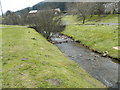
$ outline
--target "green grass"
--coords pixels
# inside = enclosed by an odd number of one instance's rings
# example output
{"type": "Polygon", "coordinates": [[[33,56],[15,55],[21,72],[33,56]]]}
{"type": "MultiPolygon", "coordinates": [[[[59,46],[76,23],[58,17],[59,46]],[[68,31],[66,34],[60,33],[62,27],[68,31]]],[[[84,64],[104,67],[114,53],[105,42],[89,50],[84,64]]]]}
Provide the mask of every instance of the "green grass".
{"type": "MultiPolygon", "coordinates": [[[[112,14],[110,15],[106,15],[108,16],[102,15],[101,16],[95,15],[91,17],[89,16],[86,17],[85,24],[93,24],[106,23],[118,23],[118,14],[112,14]]],[[[65,23],[65,21],[69,21],[70,24],[82,24],[82,16],[78,21],[77,16],[77,15],[72,16],[74,15],[68,15],[66,17],[65,15],[62,19],[65,23]]]]}
{"type": "Polygon", "coordinates": [[[72,16],[74,15],[67,15],[66,17],[65,15],[62,19],[63,23],[67,21],[70,23],[68,24],[76,24],[80,22],[77,20],[77,16],[76,15],[72,16]]]}
{"type": "Polygon", "coordinates": [[[0,27],[0,90],[2,87],[2,29],[0,27]]]}
{"type": "Polygon", "coordinates": [[[111,15],[107,15],[107,16],[102,18],[99,22],[102,23],[118,23],[118,14],[115,14],[111,15]]]}
{"type": "Polygon", "coordinates": [[[65,31],[61,32],[64,34],[72,37],[76,40],[82,41],[81,42],[81,43],[89,47],[94,50],[99,51],[101,53],[105,53],[107,51],[109,56],[111,56],[115,58],[118,58],[118,51],[112,48],[115,46],[118,46],[118,26],[114,26],[100,25],[91,26],[83,25],[77,26],[79,25],[68,25],[65,29],[65,31]]]}
{"type": "Polygon", "coordinates": [[[6,26],[7,27],[2,29],[2,34],[3,44],[2,42],[3,48],[2,46],[3,54],[3,88],[104,88],[105,86],[101,83],[92,77],[76,63],[74,61],[70,60],[63,55],[57,48],[57,47],[47,41],[46,40],[46,39],[32,29],[23,27],[10,28],[6,26]]]}

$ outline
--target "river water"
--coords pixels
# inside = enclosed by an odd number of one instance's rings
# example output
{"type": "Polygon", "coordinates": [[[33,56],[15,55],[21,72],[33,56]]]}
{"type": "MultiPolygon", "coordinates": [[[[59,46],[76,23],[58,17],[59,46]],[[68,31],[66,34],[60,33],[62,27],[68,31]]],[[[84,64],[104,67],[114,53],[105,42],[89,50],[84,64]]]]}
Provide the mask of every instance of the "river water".
{"type": "Polygon", "coordinates": [[[113,62],[111,58],[101,56],[101,55],[91,51],[85,47],[76,42],[75,42],[71,39],[65,36],[61,35],[56,35],[51,38],[51,39],[62,53],[67,57],[72,60],[79,64],[82,68],[86,70],[89,74],[95,78],[100,81],[105,85],[108,87],[116,88],[119,86],[117,85],[118,79],[118,68],[119,64],[114,62],[113,62]]]}

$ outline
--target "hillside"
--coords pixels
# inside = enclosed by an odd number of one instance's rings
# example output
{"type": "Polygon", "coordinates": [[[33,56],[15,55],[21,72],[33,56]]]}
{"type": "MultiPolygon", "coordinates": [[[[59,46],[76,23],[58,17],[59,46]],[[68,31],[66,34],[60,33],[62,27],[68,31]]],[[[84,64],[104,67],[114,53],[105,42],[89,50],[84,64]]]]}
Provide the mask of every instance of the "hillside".
{"type": "Polygon", "coordinates": [[[3,76],[2,74],[3,80],[3,88],[104,88],[105,86],[98,81],[92,77],[76,63],[74,61],[70,60],[63,55],[58,49],[57,47],[50,43],[43,37],[32,29],[24,27],[16,26],[3,26],[6,27],[2,29],[3,45],[3,68],[2,66],[3,72],[3,76]]]}
{"type": "Polygon", "coordinates": [[[39,3],[34,5],[31,7],[27,7],[24,9],[18,11],[15,13],[22,14],[27,13],[32,10],[37,10],[48,9],[52,9],[59,8],[63,11],[66,10],[66,4],[65,6],[66,2],[39,2],[39,3]]]}

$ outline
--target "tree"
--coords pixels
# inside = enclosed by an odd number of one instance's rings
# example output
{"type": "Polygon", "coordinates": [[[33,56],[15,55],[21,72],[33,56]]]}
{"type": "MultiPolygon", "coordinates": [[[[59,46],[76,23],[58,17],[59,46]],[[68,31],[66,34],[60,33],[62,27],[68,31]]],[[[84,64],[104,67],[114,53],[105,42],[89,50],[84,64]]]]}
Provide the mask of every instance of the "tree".
{"type": "Polygon", "coordinates": [[[13,12],[9,11],[7,11],[5,16],[4,17],[4,24],[11,25],[19,25],[20,19],[18,15],[13,12]]]}
{"type": "Polygon", "coordinates": [[[95,6],[95,14],[96,14],[100,16],[100,15],[105,13],[105,6],[103,5],[107,2],[97,2],[95,6]]]}
{"type": "Polygon", "coordinates": [[[60,21],[61,17],[59,16],[56,17],[54,12],[52,11],[54,10],[43,10],[39,11],[37,14],[33,15],[30,15],[28,18],[29,25],[32,26],[36,27],[36,30],[42,34],[42,35],[48,39],[50,39],[51,35],[54,33],[56,33],[62,30],[64,30],[60,28],[60,21]]]}
{"type": "Polygon", "coordinates": [[[87,15],[91,15],[92,14],[94,10],[94,5],[95,7],[96,3],[90,2],[78,2],[76,3],[77,9],[77,13],[79,18],[80,17],[82,16],[83,20],[83,25],[85,23],[86,17],[87,15]]]}
{"type": "Polygon", "coordinates": [[[76,3],[74,2],[68,2],[66,3],[67,13],[74,15],[75,15],[77,10],[76,9],[76,3]]]}
{"type": "Polygon", "coordinates": [[[118,3],[112,2],[113,3],[108,3],[104,4],[105,9],[105,13],[108,14],[113,14],[118,13],[118,3]]]}

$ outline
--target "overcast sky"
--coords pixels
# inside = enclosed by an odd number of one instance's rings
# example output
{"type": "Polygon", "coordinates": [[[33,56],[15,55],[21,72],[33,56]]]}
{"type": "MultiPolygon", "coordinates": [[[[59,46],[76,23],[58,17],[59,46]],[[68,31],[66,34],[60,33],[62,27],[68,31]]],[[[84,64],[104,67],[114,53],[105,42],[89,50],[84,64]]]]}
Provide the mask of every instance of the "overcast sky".
{"type": "MultiPolygon", "coordinates": [[[[11,10],[11,11],[17,11],[17,10],[20,10],[27,7],[30,7],[44,0],[1,0],[2,8],[4,13],[5,13],[7,10],[11,10]]],[[[98,1],[100,2],[101,1],[101,2],[104,2],[105,1],[106,2],[107,1],[107,2],[113,1],[114,2],[117,1],[117,2],[120,1],[120,0],[46,0],[46,1],[54,1],[54,2],[57,1],[58,2],[58,1],[61,2],[64,1],[64,2],[70,2],[70,1],[82,1],[82,2],[85,2],[86,1],[88,2],[88,1],[91,2],[91,1],[94,1],[95,2],[97,1],[98,2],[98,1]]],[[[0,10],[0,15],[1,15],[1,10],[0,10]]],[[[1,8],[0,8],[1,9],[1,8]]]]}
{"type": "Polygon", "coordinates": [[[44,0],[1,0],[2,8],[4,13],[8,10],[15,11],[20,10],[27,7],[30,7],[44,0]]]}

